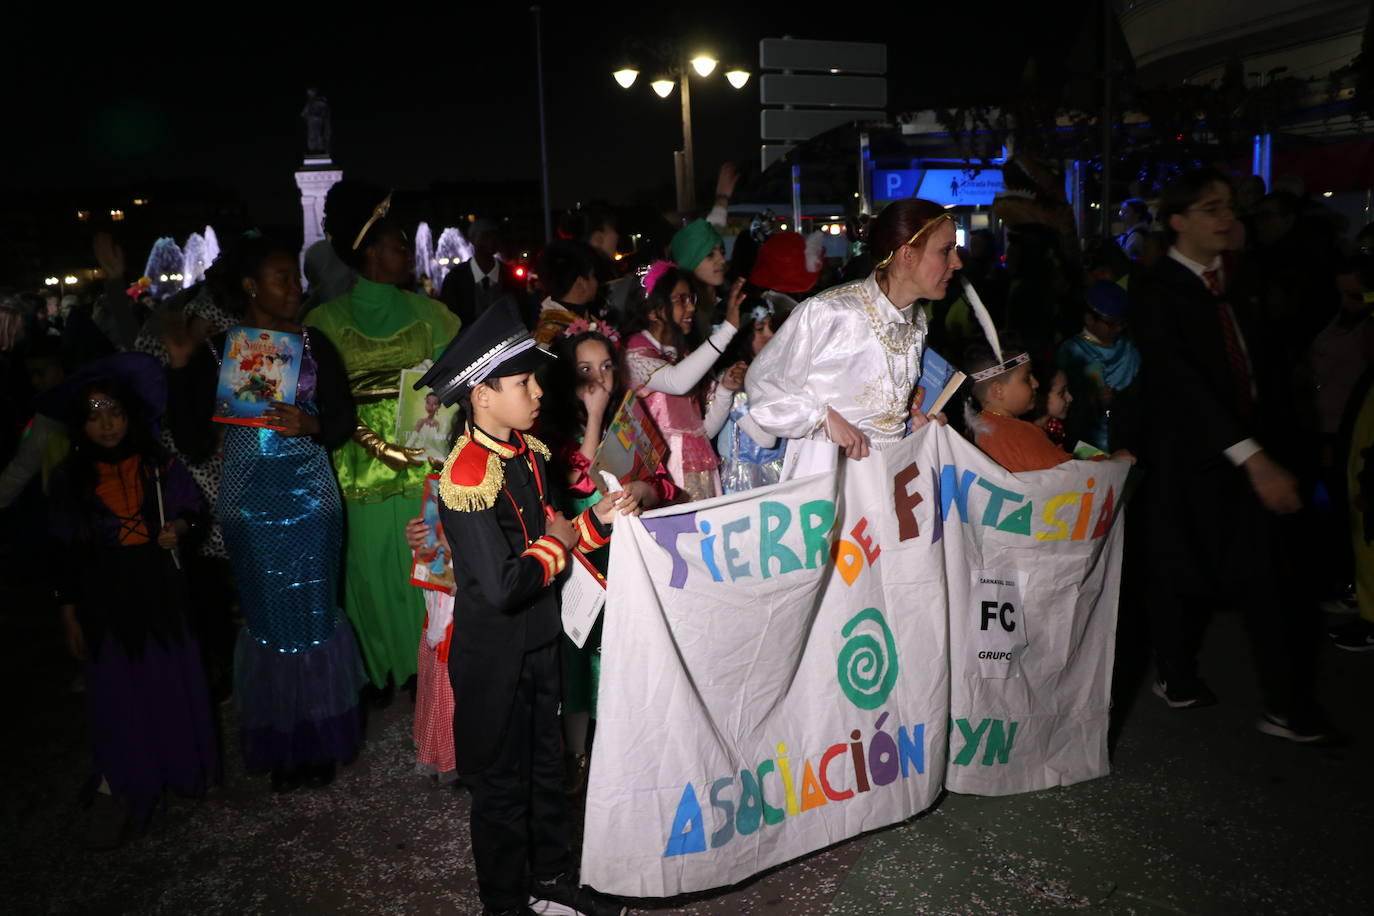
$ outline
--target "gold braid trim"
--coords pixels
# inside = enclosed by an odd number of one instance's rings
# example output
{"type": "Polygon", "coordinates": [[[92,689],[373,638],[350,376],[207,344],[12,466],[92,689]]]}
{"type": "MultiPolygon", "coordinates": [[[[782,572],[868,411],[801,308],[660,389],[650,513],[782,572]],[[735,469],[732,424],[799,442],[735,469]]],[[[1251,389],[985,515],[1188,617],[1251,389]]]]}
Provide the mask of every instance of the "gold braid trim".
{"type": "Polygon", "coordinates": [[[534,436],[524,435],[523,437],[527,446],[533,451],[537,452],[547,461],[551,461],[551,451],[543,442],[534,436]]]}
{"type": "Polygon", "coordinates": [[[485,510],[493,507],[504,484],[504,478],[501,458],[493,452],[483,449],[486,453],[486,470],[481,482],[473,486],[462,486],[454,483],[452,478],[455,461],[463,450],[471,444],[471,440],[466,434],[459,438],[440,472],[439,488],[440,496],[444,504],[454,511],[469,512],[485,510]]]}

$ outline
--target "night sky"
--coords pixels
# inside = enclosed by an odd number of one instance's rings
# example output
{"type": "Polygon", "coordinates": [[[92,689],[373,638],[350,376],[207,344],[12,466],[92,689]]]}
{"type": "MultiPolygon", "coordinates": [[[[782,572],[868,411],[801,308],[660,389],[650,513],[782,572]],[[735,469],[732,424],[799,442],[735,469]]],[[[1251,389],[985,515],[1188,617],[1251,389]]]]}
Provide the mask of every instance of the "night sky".
{"type": "MultiPolygon", "coordinates": [[[[307,86],[317,86],[333,106],[333,159],[348,176],[411,190],[436,182],[539,178],[533,21],[526,3],[495,4],[477,11],[422,12],[421,4],[373,3],[340,18],[320,4],[311,15],[259,12],[234,14],[210,5],[181,7],[179,13],[136,13],[102,20],[100,14],[30,27],[35,34],[53,35],[51,43],[12,36],[3,60],[10,131],[0,183],[25,189],[122,188],[152,180],[201,180],[223,185],[243,197],[250,221],[291,222],[300,211],[292,174],[303,152],[302,107],[307,86]],[[190,17],[202,9],[212,15],[202,22],[190,17]]],[[[683,4],[676,10],[624,5],[620,17],[595,4],[545,4],[543,28],[552,194],[555,207],[591,198],[671,202],[671,152],[681,144],[678,93],[662,101],[649,90],[649,64],[632,90],[621,90],[610,77],[635,40],[677,38],[756,73],[742,92],[729,88],[720,72],[692,84],[698,178],[727,158],[758,171],[757,44],[763,36],[886,41],[889,51],[889,111],[996,98],[1015,86],[1030,47],[1055,58],[1072,42],[1085,2],[1012,5],[908,4],[900,11],[834,6],[830,15],[804,14],[783,22],[754,5],[683,4]]]]}

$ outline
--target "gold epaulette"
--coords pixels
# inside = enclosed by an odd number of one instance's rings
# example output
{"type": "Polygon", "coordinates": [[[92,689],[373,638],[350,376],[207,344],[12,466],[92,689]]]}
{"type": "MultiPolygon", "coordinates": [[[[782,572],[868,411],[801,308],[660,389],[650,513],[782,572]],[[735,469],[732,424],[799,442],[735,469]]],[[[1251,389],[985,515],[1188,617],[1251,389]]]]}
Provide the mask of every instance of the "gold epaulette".
{"type": "Polygon", "coordinates": [[[547,461],[551,460],[551,451],[542,441],[531,435],[522,435],[527,447],[541,455],[547,461]]]}
{"type": "Polygon", "coordinates": [[[497,454],[473,442],[467,434],[459,437],[440,474],[439,491],[444,505],[455,511],[470,512],[488,509],[493,506],[504,484],[504,477],[501,459],[497,454]]]}

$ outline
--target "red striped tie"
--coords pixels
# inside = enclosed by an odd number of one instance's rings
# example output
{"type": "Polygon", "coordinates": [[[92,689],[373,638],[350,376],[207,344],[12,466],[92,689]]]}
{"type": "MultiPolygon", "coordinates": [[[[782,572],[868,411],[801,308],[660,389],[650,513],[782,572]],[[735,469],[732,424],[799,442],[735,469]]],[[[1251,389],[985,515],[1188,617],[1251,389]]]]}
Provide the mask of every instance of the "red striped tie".
{"type": "Polygon", "coordinates": [[[1218,270],[1210,269],[1203,272],[1202,276],[1214,297],[1218,297],[1216,305],[1228,361],[1236,388],[1236,406],[1241,416],[1247,416],[1252,412],[1254,404],[1250,374],[1245,354],[1242,346],[1234,313],[1228,302],[1220,298],[1223,291],[1218,270]]]}

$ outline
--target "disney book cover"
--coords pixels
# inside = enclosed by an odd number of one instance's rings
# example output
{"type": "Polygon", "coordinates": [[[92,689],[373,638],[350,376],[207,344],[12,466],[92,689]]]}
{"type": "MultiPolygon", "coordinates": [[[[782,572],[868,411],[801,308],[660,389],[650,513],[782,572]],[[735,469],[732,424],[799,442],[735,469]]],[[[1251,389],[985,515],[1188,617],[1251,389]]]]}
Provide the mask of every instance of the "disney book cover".
{"type": "Polygon", "coordinates": [[[271,402],[295,403],[303,344],[302,335],[236,325],[227,331],[215,400],[213,420],[217,422],[274,428],[262,415],[271,408],[271,402]]]}

